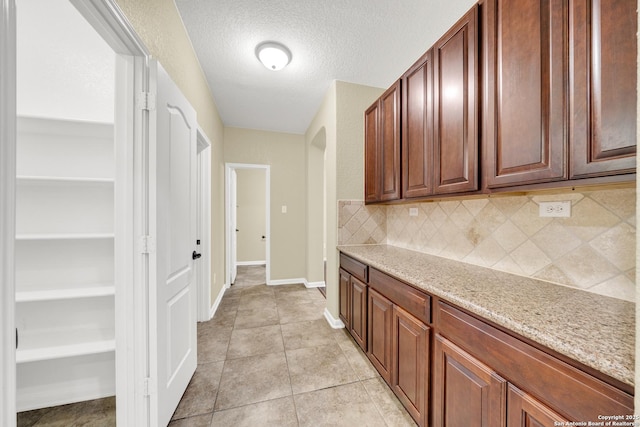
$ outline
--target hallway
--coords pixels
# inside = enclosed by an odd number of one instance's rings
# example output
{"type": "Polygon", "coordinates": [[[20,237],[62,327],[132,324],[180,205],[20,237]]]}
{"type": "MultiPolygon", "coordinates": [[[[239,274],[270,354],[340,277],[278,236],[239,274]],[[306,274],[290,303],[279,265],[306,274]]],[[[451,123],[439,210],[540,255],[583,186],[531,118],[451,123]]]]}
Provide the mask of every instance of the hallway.
{"type": "MultiPolygon", "coordinates": [[[[198,368],[172,418],[171,427],[248,426],[352,426],[356,425],[398,427],[416,425],[345,330],[333,330],[323,316],[325,301],[318,289],[308,289],[301,285],[265,286],[265,266],[239,267],[236,282],[225,294],[213,320],[198,324],[198,368]]],[[[22,427],[41,426],[115,426],[115,399],[109,398],[20,413],[18,425],[22,427]]]]}
{"type": "Polygon", "coordinates": [[[171,427],[238,426],[350,426],[356,425],[379,426],[414,426],[412,420],[359,349],[344,330],[333,330],[323,316],[325,304],[324,297],[317,289],[308,289],[301,285],[265,286],[264,281],[264,267],[239,267],[236,283],[226,293],[214,318],[198,325],[198,368],[173,417],[171,427]]]}

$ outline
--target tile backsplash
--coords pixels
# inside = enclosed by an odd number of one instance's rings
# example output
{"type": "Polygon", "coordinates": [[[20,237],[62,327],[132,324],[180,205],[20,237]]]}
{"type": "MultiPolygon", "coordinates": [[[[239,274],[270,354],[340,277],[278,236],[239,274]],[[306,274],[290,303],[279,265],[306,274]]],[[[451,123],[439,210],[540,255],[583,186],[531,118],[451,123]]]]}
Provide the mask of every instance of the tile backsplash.
{"type": "Polygon", "coordinates": [[[584,289],[593,292],[635,302],[635,235],[636,231],[635,188],[562,193],[553,195],[536,194],[509,196],[494,196],[489,198],[394,205],[366,205],[361,201],[339,201],[339,244],[388,244],[547,281],[584,289]],[[571,218],[540,218],[538,203],[544,201],[572,201],[571,218]],[[410,209],[418,215],[410,217],[410,209]]]}

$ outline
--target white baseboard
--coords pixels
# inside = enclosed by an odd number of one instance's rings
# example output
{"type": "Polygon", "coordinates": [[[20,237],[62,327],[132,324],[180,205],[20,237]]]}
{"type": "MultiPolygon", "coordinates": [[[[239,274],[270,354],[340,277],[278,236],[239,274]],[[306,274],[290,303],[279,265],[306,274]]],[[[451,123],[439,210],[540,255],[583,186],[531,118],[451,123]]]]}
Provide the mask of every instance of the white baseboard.
{"type": "Polygon", "coordinates": [[[334,318],[326,307],[324,311],[324,316],[325,318],[333,329],[341,329],[345,327],[344,323],[339,319],[334,318]]]}
{"type": "Polygon", "coordinates": [[[287,279],[269,280],[266,284],[272,286],[276,285],[280,285],[299,284],[305,284],[307,279],[303,278],[293,278],[291,279],[287,279]]]}
{"type": "Polygon", "coordinates": [[[309,282],[305,280],[304,283],[305,287],[310,288],[315,288],[324,287],[326,286],[324,281],[313,282],[309,282]]]}
{"type": "Polygon", "coordinates": [[[266,265],[266,261],[264,260],[260,260],[256,261],[240,261],[236,262],[236,266],[249,266],[266,265]]]}
{"type": "Polygon", "coordinates": [[[209,317],[209,321],[213,317],[219,306],[226,290],[230,286],[224,285],[220,291],[213,304],[210,309],[209,317]]]}

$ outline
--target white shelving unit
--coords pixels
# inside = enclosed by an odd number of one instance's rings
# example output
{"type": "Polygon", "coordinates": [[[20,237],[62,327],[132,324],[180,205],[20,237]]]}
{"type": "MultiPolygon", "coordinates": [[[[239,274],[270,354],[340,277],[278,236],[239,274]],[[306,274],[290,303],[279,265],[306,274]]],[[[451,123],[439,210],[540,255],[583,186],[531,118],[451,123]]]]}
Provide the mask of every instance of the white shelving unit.
{"type": "Polygon", "coordinates": [[[21,411],[115,395],[115,320],[114,251],[114,158],[113,125],[39,118],[19,117],[18,121],[16,214],[16,323],[19,334],[19,345],[17,351],[17,407],[21,411]]]}

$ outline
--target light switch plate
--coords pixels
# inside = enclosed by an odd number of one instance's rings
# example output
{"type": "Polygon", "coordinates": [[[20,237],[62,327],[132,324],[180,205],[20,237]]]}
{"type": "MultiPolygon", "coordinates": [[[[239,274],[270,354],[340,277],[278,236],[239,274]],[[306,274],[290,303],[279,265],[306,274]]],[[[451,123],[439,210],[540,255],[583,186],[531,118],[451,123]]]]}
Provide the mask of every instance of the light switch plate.
{"type": "Polygon", "coordinates": [[[409,208],[409,216],[418,216],[418,208],[409,208]]]}
{"type": "Polygon", "coordinates": [[[287,213],[287,207],[286,205],[282,205],[281,210],[282,213],[285,214],[287,213]]]}

